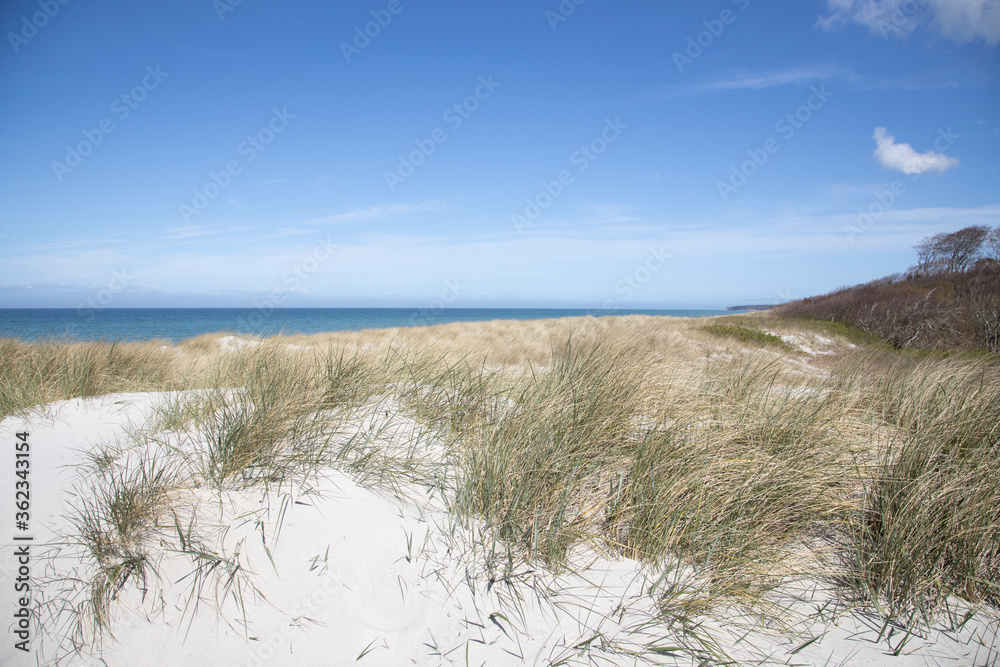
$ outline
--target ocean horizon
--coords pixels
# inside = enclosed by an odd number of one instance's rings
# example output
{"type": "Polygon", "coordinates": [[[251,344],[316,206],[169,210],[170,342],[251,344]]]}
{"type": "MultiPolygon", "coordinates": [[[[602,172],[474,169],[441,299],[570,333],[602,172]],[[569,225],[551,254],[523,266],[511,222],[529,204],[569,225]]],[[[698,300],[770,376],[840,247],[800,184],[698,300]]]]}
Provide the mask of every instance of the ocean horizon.
{"type": "Polygon", "coordinates": [[[54,340],[93,341],[97,340],[132,341],[163,339],[173,343],[207,333],[226,332],[246,336],[271,336],[281,334],[314,334],[323,332],[422,326],[455,322],[473,322],[505,319],[512,320],[550,319],[562,317],[644,315],[671,317],[707,317],[729,314],[724,310],[692,309],[622,309],[536,308],[283,308],[266,310],[255,308],[109,308],[101,310],[68,308],[0,308],[0,338],[14,338],[27,341],[54,340]]]}

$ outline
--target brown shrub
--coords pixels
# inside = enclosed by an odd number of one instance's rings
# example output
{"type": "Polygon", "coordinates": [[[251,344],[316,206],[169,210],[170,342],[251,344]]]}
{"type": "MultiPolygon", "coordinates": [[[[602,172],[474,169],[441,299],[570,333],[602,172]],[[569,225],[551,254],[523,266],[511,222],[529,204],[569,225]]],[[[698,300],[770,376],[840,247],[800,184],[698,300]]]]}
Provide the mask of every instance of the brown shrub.
{"type": "Polygon", "coordinates": [[[854,287],[844,288],[829,294],[784,304],[775,309],[777,315],[848,323],[888,341],[897,348],[937,349],[954,347],[987,349],[997,352],[1000,333],[1000,263],[985,260],[978,263],[968,271],[927,275],[916,273],[892,276],[854,287]]]}

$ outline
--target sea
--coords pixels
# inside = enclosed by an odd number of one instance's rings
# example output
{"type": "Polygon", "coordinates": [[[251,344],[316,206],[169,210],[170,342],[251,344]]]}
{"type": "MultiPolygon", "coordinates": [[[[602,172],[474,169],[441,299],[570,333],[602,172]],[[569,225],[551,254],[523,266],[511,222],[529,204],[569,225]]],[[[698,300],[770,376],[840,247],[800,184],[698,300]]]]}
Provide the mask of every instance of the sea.
{"type": "Polygon", "coordinates": [[[265,310],[252,308],[109,308],[101,310],[68,308],[64,309],[0,309],[0,338],[14,338],[29,341],[45,340],[110,341],[140,341],[156,339],[174,342],[211,332],[225,332],[245,336],[267,336],[281,334],[313,334],[322,332],[421,326],[447,323],[499,320],[526,320],[589,316],[616,316],[634,314],[674,317],[704,317],[728,314],[722,310],[605,310],[526,308],[427,309],[407,308],[289,308],[265,310]]]}

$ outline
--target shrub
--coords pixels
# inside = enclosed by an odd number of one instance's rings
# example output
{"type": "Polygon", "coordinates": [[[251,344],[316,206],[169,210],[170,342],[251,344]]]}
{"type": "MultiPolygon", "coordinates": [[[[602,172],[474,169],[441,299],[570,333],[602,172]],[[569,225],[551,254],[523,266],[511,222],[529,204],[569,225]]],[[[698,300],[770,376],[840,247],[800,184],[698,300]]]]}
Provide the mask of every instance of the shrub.
{"type": "Polygon", "coordinates": [[[772,334],[755,329],[736,325],[704,325],[702,329],[707,332],[722,337],[734,338],[742,342],[773,346],[788,350],[795,349],[777,335],[772,334]]]}
{"type": "Polygon", "coordinates": [[[778,316],[831,321],[851,325],[898,348],[908,347],[918,349],[966,348],[995,349],[997,326],[997,303],[1000,299],[1000,266],[985,262],[963,273],[912,274],[904,277],[894,276],[823,295],[781,305],[774,310],[778,316]]]}

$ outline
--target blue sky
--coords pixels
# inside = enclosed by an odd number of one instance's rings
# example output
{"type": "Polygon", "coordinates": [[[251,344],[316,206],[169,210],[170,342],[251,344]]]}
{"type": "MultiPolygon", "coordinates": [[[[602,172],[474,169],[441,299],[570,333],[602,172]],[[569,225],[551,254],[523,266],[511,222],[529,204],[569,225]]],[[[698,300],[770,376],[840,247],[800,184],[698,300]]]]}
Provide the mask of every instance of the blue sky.
{"type": "Polygon", "coordinates": [[[454,307],[713,308],[747,302],[770,303],[807,296],[903,270],[915,261],[912,245],[929,235],[973,224],[1000,225],[1000,6],[979,0],[829,0],[773,3],[751,0],[676,3],[575,0],[533,2],[401,0],[354,2],[179,0],[169,3],[120,3],[74,0],[18,0],[2,4],[0,54],[0,307],[75,307],[101,293],[108,306],[425,306],[445,294],[454,307]]]}

